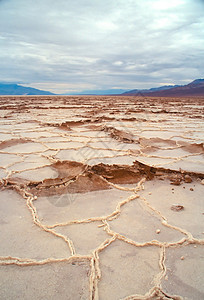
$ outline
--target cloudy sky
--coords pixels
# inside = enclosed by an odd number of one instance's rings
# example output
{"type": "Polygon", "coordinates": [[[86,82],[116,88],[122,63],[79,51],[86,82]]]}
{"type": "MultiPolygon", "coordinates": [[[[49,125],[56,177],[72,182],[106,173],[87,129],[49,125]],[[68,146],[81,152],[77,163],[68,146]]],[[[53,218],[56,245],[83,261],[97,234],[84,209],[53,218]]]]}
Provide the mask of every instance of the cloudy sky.
{"type": "Polygon", "coordinates": [[[82,91],[83,90],[116,88],[127,89],[156,87],[167,84],[185,84],[197,78],[203,78],[204,64],[204,0],[69,0],[0,0],[0,82],[12,82],[47,90],[58,93],[82,91]]]}

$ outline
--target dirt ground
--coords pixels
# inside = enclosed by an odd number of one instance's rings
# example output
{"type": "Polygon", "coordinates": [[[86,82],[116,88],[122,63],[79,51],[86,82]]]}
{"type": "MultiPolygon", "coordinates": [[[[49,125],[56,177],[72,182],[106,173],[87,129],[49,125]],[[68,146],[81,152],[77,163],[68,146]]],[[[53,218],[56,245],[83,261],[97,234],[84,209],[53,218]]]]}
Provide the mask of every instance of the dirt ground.
{"type": "Polygon", "coordinates": [[[87,299],[92,300],[175,299],[185,299],[194,300],[204,299],[204,228],[203,224],[204,212],[203,198],[204,192],[204,127],[203,122],[204,98],[159,98],[100,96],[0,96],[0,102],[0,262],[0,299],[87,299]]]}

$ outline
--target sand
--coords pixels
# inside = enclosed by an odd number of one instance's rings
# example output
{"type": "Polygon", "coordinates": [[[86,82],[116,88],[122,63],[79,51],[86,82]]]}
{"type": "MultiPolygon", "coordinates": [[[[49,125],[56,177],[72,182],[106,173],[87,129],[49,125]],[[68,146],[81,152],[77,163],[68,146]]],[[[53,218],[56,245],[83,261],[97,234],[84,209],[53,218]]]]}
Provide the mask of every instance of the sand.
{"type": "Polygon", "coordinates": [[[0,299],[88,299],[92,300],[175,299],[204,299],[203,263],[204,247],[203,205],[204,183],[204,152],[203,139],[204,135],[203,118],[204,98],[158,98],[95,96],[76,97],[60,96],[14,96],[0,98],[0,161],[0,299]]]}

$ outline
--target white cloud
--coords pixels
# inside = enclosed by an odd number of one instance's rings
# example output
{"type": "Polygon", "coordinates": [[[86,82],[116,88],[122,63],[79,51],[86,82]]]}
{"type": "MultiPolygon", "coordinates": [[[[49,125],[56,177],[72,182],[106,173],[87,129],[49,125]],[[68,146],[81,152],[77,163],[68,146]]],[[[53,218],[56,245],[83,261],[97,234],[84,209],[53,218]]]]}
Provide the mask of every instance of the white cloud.
{"type": "Polygon", "coordinates": [[[171,8],[176,8],[180,6],[180,5],[184,5],[185,4],[185,0],[170,0],[172,1],[166,0],[155,0],[157,1],[152,1],[152,7],[156,9],[165,10],[171,8]]]}
{"type": "Polygon", "coordinates": [[[59,92],[65,89],[72,90],[78,90],[94,88],[107,89],[115,86],[123,88],[139,88],[156,86],[163,82],[170,82],[179,83],[195,76],[203,78],[204,60],[204,18],[203,14],[204,2],[197,0],[148,0],[144,1],[134,0],[80,0],[76,1],[68,0],[34,0],[2,0],[0,4],[0,70],[0,81],[13,81],[35,85],[44,86],[48,90],[59,92]]]}

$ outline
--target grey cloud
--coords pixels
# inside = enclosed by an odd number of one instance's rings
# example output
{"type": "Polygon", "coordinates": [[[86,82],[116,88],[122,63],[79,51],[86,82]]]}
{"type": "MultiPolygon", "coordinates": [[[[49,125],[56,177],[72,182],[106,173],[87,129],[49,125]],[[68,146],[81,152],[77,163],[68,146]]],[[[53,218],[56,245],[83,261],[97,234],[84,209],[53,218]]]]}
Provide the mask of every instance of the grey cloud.
{"type": "Polygon", "coordinates": [[[80,85],[93,85],[97,88],[109,88],[116,86],[123,88],[133,88],[146,86],[146,84],[157,86],[165,80],[176,83],[194,76],[202,77],[204,41],[204,18],[202,13],[203,1],[181,0],[170,2],[166,0],[150,0],[144,1],[134,0],[95,0],[61,1],[47,0],[42,1],[20,0],[0,1],[0,63],[1,75],[0,80],[9,81],[20,80],[21,82],[46,84],[55,82],[57,84],[65,83],[78,85],[80,91],[80,85]]]}

